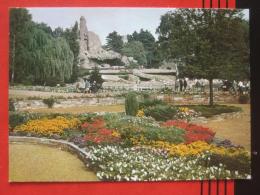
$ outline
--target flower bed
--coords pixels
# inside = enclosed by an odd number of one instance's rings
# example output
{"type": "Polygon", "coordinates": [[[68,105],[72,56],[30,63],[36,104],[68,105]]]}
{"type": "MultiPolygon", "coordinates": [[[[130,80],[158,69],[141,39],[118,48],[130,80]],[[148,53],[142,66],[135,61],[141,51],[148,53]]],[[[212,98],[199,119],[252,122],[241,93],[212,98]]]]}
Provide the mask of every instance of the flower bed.
{"type": "Polygon", "coordinates": [[[197,141],[204,141],[208,143],[211,143],[216,133],[209,129],[209,128],[194,124],[183,121],[174,120],[170,120],[161,124],[162,126],[167,127],[177,127],[185,130],[185,137],[186,143],[191,143],[197,141]]]}
{"type": "Polygon", "coordinates": [[[94,171],[101,180],[126,181],[149,181],[172,180],[211,179],[241,179],[250,178],[250,154],[245,149],[231,146],[229,147],[215,145],[212,141],[215,135],[211,129],[184,121],[170,120],[160,123],[151,117],[144,116],[141,110],[137,116],[127,116],[123,114],[113,114],[97,115],[89,114],[58,116],[54,115],[50,116],[27,116],[27,118],[22,120],[17,120],[17,124],[14,129],[14,133],[24,132],[28,136],[34,136],[51,137],[57,139],[65,139],[77,145],[81,148],[85,149],[88,154],[87,159],[83,161],[94,171]]]}
{"type": "Polygon", "coordinates": [[[102,180],[123,181],[150,181],[173,180],[197,180],[208,179],[247,178],[251,177],[247,174],[241,174],[237,171],[231,171],[226,169],[224,165],[214,166],[207,166],[208,162],[211,158],[206,155],[197,155],[196,158],[178,157],[171,157],[162,151],[153,150],[142,148],[123,148],[119,146],[93,146],[88,148],[88,153],[89,167],[96,170],[98,178],[102,180]]]}
{"type": "Polygon", "coordinates": [[[97,118],[92,122],[86,122],[81,125],[82,130],[86,132],[86,135],[84,136],[84,140],[89,143],[96,144],[109,144],[116,143],[120,141],[120,134],[115,130],[105,128],[105,121],[101,118],[97,118]]]}
{"type": "Polygon", "coordinates": [[[30,120],[24,124],[16,126],[14,130],[15,131],[20,131],[30,133],[43,135],[62,134],[65,129],[71,129],[76,128],[78,127],[80,123],[79,119],[75,118],[71,118],[69,119],[64,117],[60,117],[60,116],[53,119],[49,119],[45,118],[42,119],[30,120]]]}

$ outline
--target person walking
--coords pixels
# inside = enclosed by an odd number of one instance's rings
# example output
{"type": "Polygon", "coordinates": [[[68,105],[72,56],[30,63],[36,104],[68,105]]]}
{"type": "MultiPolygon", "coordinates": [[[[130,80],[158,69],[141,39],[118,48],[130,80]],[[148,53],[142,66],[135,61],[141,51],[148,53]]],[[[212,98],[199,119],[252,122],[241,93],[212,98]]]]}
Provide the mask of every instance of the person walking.
{"type": "Polygon", "coordinates": [[[183,90],[183,80],[181,78],[179,82],[180,84],[180,92],[184,91],[183,90]]]}
{"type": "Polygon", "coordinates": [[[180,83],[178,78],[175,83],[175,91],[178,92],[179,91],[180,83]]]}
{"type": "Polygon", "coordinates": [[[184,84],[183,82],[184,89],[184,93],[186,91],[187,85],[187,78],[184,78],[184,84]]]}

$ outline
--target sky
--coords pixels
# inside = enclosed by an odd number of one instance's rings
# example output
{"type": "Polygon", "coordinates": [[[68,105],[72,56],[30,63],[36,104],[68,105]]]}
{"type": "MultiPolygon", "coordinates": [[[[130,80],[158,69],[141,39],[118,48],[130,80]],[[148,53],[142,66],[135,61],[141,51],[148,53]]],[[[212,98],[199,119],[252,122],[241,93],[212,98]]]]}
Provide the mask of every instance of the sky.
{"type": "MultiPolygon", "coordinates": [[[[174,10],[173,8],[27,8],[32,15],[33,21],[41,23],[41,22],[45,23],[50,26],[53,30],[58,27],[67,28],[72,27],[77,20],[79,22],[80,17],[83,16],[86,18],[88,30],[93,31],[98,34],[101,40],[102,44],[106,43],[105,39],[108,34],[116,30],[120,35],[124,35],[131,34],[135,31],[140,31],[141,27],[142,29],[150,31],[157,39],[156,28],[159,26],[161,14],[162,15],[169,11],[174,10]]],[[[248,18],[248,10],[245,10],[244,13],[246,18],[248,18]]]]}

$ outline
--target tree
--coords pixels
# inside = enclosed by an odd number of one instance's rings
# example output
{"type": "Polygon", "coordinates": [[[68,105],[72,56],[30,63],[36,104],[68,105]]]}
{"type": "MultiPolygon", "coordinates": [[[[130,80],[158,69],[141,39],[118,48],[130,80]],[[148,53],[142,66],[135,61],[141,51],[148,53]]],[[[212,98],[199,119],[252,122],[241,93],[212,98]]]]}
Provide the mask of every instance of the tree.
{"type": "Polygon", "coordinates": [[[137,60],[139,65],[146,65],[147,63],[145,52],[145,51],[144,47],[142,43],[138,41],[133,41],[126,43],[122,49],[122,54],[128,56],[128,57],[132,57],[137,60]]]}
{"type": "MultiPolygon", "coordinates": [[[[10,54],[9,52],[10,58],[10,66],[9,71],[11,82],[12,83],[14,83],[16,75],[15,74],[17,66],[16,55],[18,51],[18,48],[23,48],[23,45],[26,44],[26,40],[23,38],[26,32],[26,31],[31,24],[32,20],[32,18],[27,9],[14,8],[10,10],[10,54]]],[[[23,69],[22,66],[21,69],[23,69]]],[[[27,36],[26,39],[28,38],[27,36]]]]}
{"type": "Polygon", "coordinates": [[[102,88],[102,85],[104,81],[102,78],[102,77],[99,71],[98,67],[94,67],[94,68],[90,73],[90,75],[88,81],[90,82],[91,86],[91,91],[93,91],[95,93],[100,89],[102,88]]]}
{"type": "Polygon", "coordinates": [[[156,44],[154,36],[147,30],[145,30],[141,29],[139,33],[135,31],[134,32],[132,35],[129,35],[127,36],[128,42],[137,41],[141,42],[143,45],[145,52],[147,64],[147,67],[153,67],[157,65],[157,62],[155,58],[155,52],[156,44]]]}
{"type": "Polygon", "coordinates": [[[15,9],[10,10],[10,79],[11,83],[17,82],[18,83],[39,84],[43,84],[52,80],[63,82],[71,77],[74,58],[74,56],[66,40],[61,37],[54,38],[50,29],[47,25],[42,23],[40,24],[33,22],[27,9],[15,9]]]}
{"type": "Polygon", "coordinates": [[[249,64],[248,31],[248,26],[243,19],[242,10],[196,9],[181,9],[173,12],[169,12],[161,17],[161,21],[157,31],[159,35],[159,42],[161,46],[162,52],[165,59],[174,59],[177,61],[181,62],[179,68],[181,73],[185,76],[196,78],[204,78],[209,80],[210,96],[209,104],[213,105],[213,78],[226,79],[233,79],[240,75],[246,76],[245,71],[248,72],[249,68],[249,64]]]}
{"type": "Polygon", "coordinates": [[[123,43],[122,36],[121,36],[115,31],[111,32],[113,33],[109,33],[109,34],[106,38],[107,43],[106,44],[105,48],[111,50],[115,51],[119,53],[121,53],[121,50],[123,46],[123,43]]]}
{"type": "MultiPolygon", "coordinates": [[[[75,82],[77,80],[79,72],[79,66],[78,68],[79,61],[79,57],[78,59],[80,47],[79,45],[78,38],[79,38],[78,35],[79,31],[78,27],[78,23],[76,21],[74,25],[71,29],[66,29],[64,33],[63,34],[64,37],[68,43],[72,52],[73,52],[74,57],[73,64],[72,74],[70,80],[70,82],[75,82]]],[[[57,33],[59,33],[60,30],[57,29],[57,33]]]]}

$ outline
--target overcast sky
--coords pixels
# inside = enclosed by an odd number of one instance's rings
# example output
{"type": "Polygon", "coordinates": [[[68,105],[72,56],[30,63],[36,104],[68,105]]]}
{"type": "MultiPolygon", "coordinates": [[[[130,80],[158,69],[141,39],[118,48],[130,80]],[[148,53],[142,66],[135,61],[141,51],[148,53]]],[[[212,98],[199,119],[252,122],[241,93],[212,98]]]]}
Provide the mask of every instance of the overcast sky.
{"type": "MultiPolygon", "coordinates": [[[[79,22],[80,16],[86,17],[88,30],[93,31],[98,34],[101,40],[102,44],[105,44],[105,37],[111,32],[115,30],[121,35],[132,34],[135,30],[138,31],[142,28],[149,31],[157,38],[155,32],[160,22],[160,16],[166,13],[167,11],[174,10],[173,8],[28,8],[32,15],[33,21],[38,22],[43,22],[49,25],[53,30],[57,27],[67,28],[74,25],[75,21],[79,22]]],[[[245,16],[248,19],[248,10],[244,10],[245,16]]]]}

